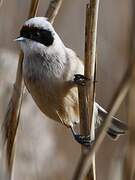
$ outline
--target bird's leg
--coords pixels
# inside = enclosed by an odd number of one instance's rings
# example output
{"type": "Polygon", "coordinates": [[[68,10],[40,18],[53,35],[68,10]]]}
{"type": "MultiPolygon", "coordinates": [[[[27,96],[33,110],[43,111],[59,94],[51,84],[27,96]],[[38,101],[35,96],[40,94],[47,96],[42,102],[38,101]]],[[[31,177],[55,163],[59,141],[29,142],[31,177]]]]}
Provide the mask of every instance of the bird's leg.
{"type": "MultiPolygon", "coordinates": [[[[72,126],[71,131],[72,129],[72,133],[76,141],[81,144],[85,146],[90,147],[93,143],[93,141],[92,141],[89,133],[89,135],[85,135],[77,134],[74,130],[72,126]]],[[[90,79],[85,77],[84,75],[78,74],[73,75],[75,76],[74,79],[74,83],[78,85],[85,86],[88,84],[86,83],[90,83],[90,79]]]]}
{"type": "Polygon", "coordinates": [[[75,139],[78,143],[83,145],[87,147],[89,147],[93,144],[93,140],[92,142],[90,135],[85,136],[87,135],[83,135],[76,133],[74,129],[72,128],[74,127],[70,127],[73,135],[75,139]]]}

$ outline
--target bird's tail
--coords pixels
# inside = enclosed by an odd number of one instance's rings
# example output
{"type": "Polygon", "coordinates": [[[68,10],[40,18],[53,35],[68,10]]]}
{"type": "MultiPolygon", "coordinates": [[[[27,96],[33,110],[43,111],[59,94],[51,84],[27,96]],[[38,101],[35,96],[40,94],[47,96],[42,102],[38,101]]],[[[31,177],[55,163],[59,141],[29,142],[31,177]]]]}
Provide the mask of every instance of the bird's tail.
{"type": "MultiPolygon", "coordinates": [[[[112,123],[110,127],[107,132],[107,133],[112,140],[116,140],[120,137],[118,136],[124,135],[127,131],[128,129],[127,124],[114,117],[112,117],[112,123]]],[[[98,110],[98,112],[102,120],[103,121],[106,117],[108,113],[103,108],[97,104],[98,110]]]]}
{"type": "Polygon", "coordinates": [[[125,123],[114,117],[113,117],[111,126],[110,127],[107,132],[107,133],[109,136],[110,137],[112,138],[110,139],[117,140],[118,139],[120,135],[124,135],[128,129],[127,125],[125,123]]]}

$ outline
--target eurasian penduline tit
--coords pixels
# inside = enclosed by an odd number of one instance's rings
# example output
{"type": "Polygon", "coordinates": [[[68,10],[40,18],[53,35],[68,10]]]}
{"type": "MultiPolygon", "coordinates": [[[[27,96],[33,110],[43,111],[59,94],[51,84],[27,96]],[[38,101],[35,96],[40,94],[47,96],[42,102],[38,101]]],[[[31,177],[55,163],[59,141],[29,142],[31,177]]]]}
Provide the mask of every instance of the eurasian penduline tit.
{"type": "MultiPolygon", "coordinates": [[[[74,78],[75,74],[83,74],[84,70],[84,66],[82,62],[75,53],[74,51],[66,47],[48,20],[44,17],[36,17],[30,19],[25,22],[20,32],[20,37],[16,39],[24,53],[23,68],[23,74],[24,80],[26,87],[33,98],[35,102],[41,111],[50,118],[56,121],[61,122],[69,128],[71,128],[74,137],[76,141],[82,144],[87,146],[91,144],[91,140],[90,136],[85,136],[78,134],[74,131],[74,125],[79,122],[78,96],[76,85],[74,78]]],[[[120,121],[116,118],[112,117],[112,124],[107,133],[114,139],[125,133],[127,128],[125,124],[120,121]]],[[[100,126],[101,122],[105,119],[107,112],[95,102],[94,105],[94,120],[96,128],[100,126]]],[[[76,75],[76,78],[83,78],[85,81],[85,77],[80,75],[76,75]]]]}

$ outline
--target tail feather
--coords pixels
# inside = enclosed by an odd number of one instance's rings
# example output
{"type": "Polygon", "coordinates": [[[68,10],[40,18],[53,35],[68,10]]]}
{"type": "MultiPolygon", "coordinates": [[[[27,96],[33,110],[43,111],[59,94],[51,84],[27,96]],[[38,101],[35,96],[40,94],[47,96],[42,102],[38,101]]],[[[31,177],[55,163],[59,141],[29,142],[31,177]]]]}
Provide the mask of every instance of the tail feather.
{"type": "Polygon", "coordinates": [[[125,123],[114,117],[113,117],[111,126],[108,130],[108,132],[107,132],[110,137],[114,140],[117,140],[118,139],[120,135],[124,135],[128,129],[127,125],[125,123]]]}
{"type": "MultiPolygon", "coordinates": [[[[120,137],[118,136],[124,135],[128,129],[128,128],[127,124],[114,117],[112,117],[112,123],[110,127],[107,132],[107,133],[111,139],[116,140],[120,137]]],[[[108,113],[103,108],[97,104],[97,105],[99,116],[101,116],[101,118],[103,121],[106,117],[108,113]]]]}
{"type": "Polygon", "coordinates": [[[118,134],[111,129],[109,128],[107,132],[107,133],[112,140],[117,140],[119,136],[118,134]]]}

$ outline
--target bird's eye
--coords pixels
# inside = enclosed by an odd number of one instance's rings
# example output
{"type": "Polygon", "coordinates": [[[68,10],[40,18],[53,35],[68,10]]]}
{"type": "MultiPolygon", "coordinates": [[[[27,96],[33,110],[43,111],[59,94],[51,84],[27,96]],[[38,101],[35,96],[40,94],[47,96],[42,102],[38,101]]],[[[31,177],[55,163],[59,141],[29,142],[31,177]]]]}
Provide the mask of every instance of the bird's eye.
{"type": "Polygon", "coordinates": [[[37,31],[32,34],[36,37],[39,37],[40,35],[39,31],[37,31]]]}
{"type": "Polygon", "coordinates": [[[37,34],[35,35],[40,36],[40,33],[38,32],[35,33],[37,34]]]}
{"type": "Polygon", "coordinates": [[[40,32],[38,31],[34,31],[30,33],[30,39],[36,40],[36,39],[40,37],[40,32]]]}

